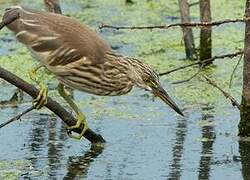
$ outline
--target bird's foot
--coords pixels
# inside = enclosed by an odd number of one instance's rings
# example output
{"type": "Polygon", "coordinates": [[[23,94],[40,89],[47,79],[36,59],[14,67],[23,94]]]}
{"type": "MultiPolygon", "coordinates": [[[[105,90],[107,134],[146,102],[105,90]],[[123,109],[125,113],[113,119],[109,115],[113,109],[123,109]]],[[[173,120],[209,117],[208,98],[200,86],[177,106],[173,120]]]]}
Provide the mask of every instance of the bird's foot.
{"type": "Polygon", "coordinates": [[[71,126],[69,126],[67,127],[68,131],[68,136],[71,138],[75,139],[80,140],[88,128],[88,124],[84,115],[80,112],[76,114],[77,123],[75,125],[71,126]],[[74,135],[72,135],[72,130],[74,129],[81,128],[83,125],[83,128],[80,134],[76,136],[74,135]]]}
{"type": "Polygon", "coordinates": [[[34,81],[37,82],[38,82],[36,78],[37,74],[37,72],[41,67],[45,67],[42,65],[40,65],[32,69],[29,73],[29,78],[34,81]]]}
{"type": "Polygon", "coordinates": [[[37,72],[36,74],[37,70],[35,68],[33,69],[29,72],[29,78],[34,81],[36,78],[37,72]]]}
{"type": "Polygon", "coordinates": [[[44,84],[40,84],[40,91],[37,97],[34,99],[33,103],[36,108],[36,109],[40,109],[45,105],[47,104],[48,93],[48,89],[44,84]]]}

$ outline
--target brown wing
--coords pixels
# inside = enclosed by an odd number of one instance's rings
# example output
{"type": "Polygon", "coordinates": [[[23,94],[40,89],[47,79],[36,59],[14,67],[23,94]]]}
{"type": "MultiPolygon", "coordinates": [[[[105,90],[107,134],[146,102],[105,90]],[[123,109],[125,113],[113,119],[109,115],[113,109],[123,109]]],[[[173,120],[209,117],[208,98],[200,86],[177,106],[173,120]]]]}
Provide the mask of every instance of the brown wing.
{"type": "Polygon", "coordinates": [[[41,60],[43,64],[52,66],[69,64],[80,59],[89,59],[91,64],[96,64],[103,63],[105,53],[112,51],[109,45],[106,44],[103,39],[98,36],[99,35],[87,27],[76,21],[68,17],[62,15],[51,13],[38,11],[27,9],[20,7],[13,7],[6,10],[3,19],[15,13],[19,13],[20,18],[11,23],[7,27],[16,34],[17,39],[24,44],[41,60]]]}

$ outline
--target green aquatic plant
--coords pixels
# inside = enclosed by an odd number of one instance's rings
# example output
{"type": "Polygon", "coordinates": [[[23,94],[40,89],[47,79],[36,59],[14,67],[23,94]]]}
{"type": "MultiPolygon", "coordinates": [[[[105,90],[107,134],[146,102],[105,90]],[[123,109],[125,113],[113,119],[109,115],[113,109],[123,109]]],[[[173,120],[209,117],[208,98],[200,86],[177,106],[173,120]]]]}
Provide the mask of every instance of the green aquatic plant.
{"type": "MultiPolygon", "coordinates": [[[[119,31],[107,30],[102,30],[101,35],[112,45],[118,47],[117,51],[123,54],[141,59],[155,68],[157,72],[163,72],[179,66],[192,63],[182,59],[185,57],[181,29],[177,27],[169,30],[123,30],[119,31]]],[[[89,25],[96,31],[101,22],[117,25],[149,25],[179,22],[178,4],[172,1],[166,2],[165,0],[151,1],[137,1],[131,6],[125,6],[124,2],[112,0],[97,0],[93,6],[91,2],[79,1],[79,6],[75,7],[82,10],[75,11],[74,7],[66,9],[66,14],[75,18],[89,25]]],[[[166,86],[167,84],[170,92],[180,100],[192,105],[215,102],[229,104],[220,93],[204,81],[198,76],[186,84],[170,85],[171,83],[193,75],[199,68],[196,66],[166,76],[160,77],[166,86]]],[[[243,24],[233,24],[213,28],[213,54],[223,54],[230,53],[243,46],[242,38],[244,37],[243,24]]],[[[228,85],[229,77],[236,63],[237,57],[232,60],[226,59],[214,61],[215,66],[210,67],[201,72],[209,75],[218,82],[221,87],[231,92],[234,96],[239,97],[241,90],[241,72],[242,64],[238,68],[235,74],[233,87],[229,90],[228,85]]],[[[27,73],[36,63],[25,48],[13,41],[12,46],[18,50],[6,55],[0,56],[0,62],[1,66],[15,73],[26,80],[30,81],[27,73]]],[[[212,2],[213,14],[213,20],[229,18],[241,18],[243,13],[242,8],[244,4],[243,0],[226,3],[226,0],[216,1],[212,2]],[[221,3],[226,8],[221,12],[221,3]]],[[[39,80],[50,84],[55,82],[54,77],[45,71],[38,73],[39,80]]],[[[199,8],[192,7],[191,15],[193,19],[199,19],[199,8]]],[[[194,32],[196,44],[199,42],[199,30],[196,28],[194,32]]],[[[11,36],[6,29],[0,32],[0,36],[11,36]]],[[[30,1],[26,0],[22,0],[27,5],[30,1]]],[[[33,6],[42,6],[38,2],[33,6]]],[[[65,4],[72,3],[69,1],[65,1],[65,4]]]]}

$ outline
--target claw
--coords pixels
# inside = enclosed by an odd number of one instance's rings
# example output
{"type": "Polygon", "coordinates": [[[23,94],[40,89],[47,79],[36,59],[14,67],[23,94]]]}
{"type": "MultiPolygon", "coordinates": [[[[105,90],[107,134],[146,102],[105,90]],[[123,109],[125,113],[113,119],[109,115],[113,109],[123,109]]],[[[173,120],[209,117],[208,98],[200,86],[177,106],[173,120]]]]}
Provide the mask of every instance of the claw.
{"type": "Polygon", "coordinates": [[[30,79],[34,81],[36,78],[36,73],[37,75],[36,70],[37,69],[32,69],[29,73],[29,75],[30,79]]]}
{"type": "Polygon", "coordinates": [[[42,65],[40,65],[34,68],[29,72],[29,76],[31,80],[36,81],[34,82],[38,83],[38,80],[36,78],[37,72],[41,67],[45,67],[42,65]]]}
{"type": "Polygon", "coordinates": [[[88,124],[85,117],[82,113],[78,113],[76,116],[77,122],[76,124],[72,126],[68,126],[67,129],[69,130],[68,132],[68,136],[71,138],[75,139],[80,140],[88,128],[88,124]],[[81,132],[78,136],[72,135],[72,130],[75,129],[80,128],[83,124],[83,128],[81,132]]]}
{"type": "Polygon", "coordinates": [[[33,103],[36,108],[37,109],[41,109],[46,103],[47,105],[48,90],[48,89],[45,85],[41,84],[40,85],[40,91],[36,99],[34,99],[33,103]]]}
{"type": "Polygon", "coordinates": [[[40,91],[38,95],[34,100],[33,103],[36,108],[36,109],[40,109],[46,104],[47,104],[48,89],[45,85],[41,83],[39,85],[39,82],[36,77],[37,73],[37,72],[41,67],[45,67],[42,65],[40,65],[34,68],[29,72],[29,76],[31,80],[35,81],[40,87],[40,91]]]}

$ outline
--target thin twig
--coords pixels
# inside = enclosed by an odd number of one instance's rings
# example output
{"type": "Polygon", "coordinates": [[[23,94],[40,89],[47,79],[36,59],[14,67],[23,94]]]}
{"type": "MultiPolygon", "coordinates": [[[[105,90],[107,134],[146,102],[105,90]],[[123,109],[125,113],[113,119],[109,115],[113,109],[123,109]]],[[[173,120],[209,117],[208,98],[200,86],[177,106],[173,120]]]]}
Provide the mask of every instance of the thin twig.
{"type": "Polygon", "coordinates": [[[203,61],[199,61],[188,65],[178,67],[166,72],[160,73],[159,76],[167,75],[174,72],[190,67],[195,65],[199,65],[200,63],[200,65],[212,62],[216,59],[231,58],[235,57],[239,55],[242,55],[243,53],[243,51],[239,51],[235,53],[228,54],[217,56],[215,56],[209,59],[207,59],[203,61]]]}
{"type": "Polygon", "coordinates": [[[30,107],[21,113],[7,121],[1,124],[0,125],[0,129],[12,122],[20,119],[22,116],[35,109],[35,108],[36,107],[32,106],[30,107]]]}
{"type": "Polygon", "coordinates": [[[236,101],[234,97],[229,94],[229,93],[225,91],[221,88],[213,81],[206,76],[207,75],[202,75],[206,80],[209,84],[216,88],[223,93],[224,96],[230,100],[233,106],[236,106],[240,111],[240,104],[236,101]]]}
{"type": "Polygon", "coordinates": [[[107,28],[112,29],[119,30],[123,29],[138,30],[146,29],[150,30],[155,29],[168,29],[172,27],[195,27],[212,26],[217,26],[228,23],[233,23],[244,22],[249,20],[249,18],[243,18],[241,19],[227,19],[218,21],[210,22],[197,22],[183,23],[179,23],[169,24],[161,25],[143,26],[120,26],[110,25],[103,23],[99,26],[99,29],[107,28]]]}
{"type": "Polygon", "coordinates": [[[231,88],[234,74],[235,74],[237,68],[240,63],[241,59],[242,61],[243,54],[242,54],[239,59],[235,67],[234,68],[232,73],[230,77],[229,88],[231,88]]]}
{"type": "Polygon", "coordinates": [[[199,68],[199,70],[197,72],[187,79],[179,81],[174,82],[171,84],[178,84],[185,83],[190,81],[194,78],[202,71],[203,66],[202,64],[199,68]]]}

